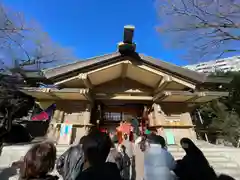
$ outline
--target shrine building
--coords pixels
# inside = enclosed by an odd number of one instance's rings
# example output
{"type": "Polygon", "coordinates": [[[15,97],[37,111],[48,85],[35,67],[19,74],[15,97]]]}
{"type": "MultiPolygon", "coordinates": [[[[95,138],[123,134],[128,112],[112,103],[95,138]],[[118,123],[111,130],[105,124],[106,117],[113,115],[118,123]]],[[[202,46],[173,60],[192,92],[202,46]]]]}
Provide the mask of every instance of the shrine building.
{"type": "Polygon", "coordinates": [[[77,142],[86,133],[87,129],[91,126],[97,125],[98,121],[100,126],[105,127],[112,131],[118,126],[120,121],[131,118],[141,119],[145,105],[151,109],[148,114],[149,121],[148,125],[150,129],[155,129],[164,137],[172,135],[177,144],[182,137],[188,137],[192,139],[196,139],[196,135],[191,117],[191,113],[196,107],[200,105],[221,97],[228,96],[229,93],[220,88],[221,82],[213,78],[207,76],[149,56],[136,52],[136,45],[133,41],[134,27],[125,25],[124,32],[123,42],[119,44],[116,52],[78,61],[44,70],[44,76],[54,84],[53,88],[30,87],[23,88],[23,92],[36,98],[36,101],[43,106],[46,107],[54,103],[56,104],[56,108],[50,120],[51,132],[55,136],[60,133],[58,128],[62,123],[66,123],[72,124],[71,143],[77,142]]]}

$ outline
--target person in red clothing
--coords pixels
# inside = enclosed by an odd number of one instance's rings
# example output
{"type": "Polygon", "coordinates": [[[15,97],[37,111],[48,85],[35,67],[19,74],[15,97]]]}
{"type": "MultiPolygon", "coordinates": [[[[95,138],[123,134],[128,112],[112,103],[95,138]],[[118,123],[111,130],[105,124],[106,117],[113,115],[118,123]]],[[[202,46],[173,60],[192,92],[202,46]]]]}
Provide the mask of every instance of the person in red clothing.
{"type": "Polygon", "coordinates": [[[134,142],[134,134],[132,130],[131,129],[129,136],[129,141],[134,142]]]}
{"type": "Polygon", "coordinates": [[[122,144],[123,139],[123,135],[121,131],[117,131],[118,143],[118,144],[122,144]]]}

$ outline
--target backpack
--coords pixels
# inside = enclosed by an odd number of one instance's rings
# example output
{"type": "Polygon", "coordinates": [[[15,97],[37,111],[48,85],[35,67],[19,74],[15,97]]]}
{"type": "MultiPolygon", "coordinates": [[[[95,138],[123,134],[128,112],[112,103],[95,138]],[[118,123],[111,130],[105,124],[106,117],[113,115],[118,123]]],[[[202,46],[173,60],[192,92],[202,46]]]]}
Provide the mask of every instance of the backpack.
{"type": "Polygon", "coordinates": [[[82,170],[82,168],[84,161],[84,156],[83,151],[81,145],[77,145],[71,147],[59,157],[56,164],[56,168],[58,172],[63,178],[65,180],[75,180],[79,174],[82,170]]]}

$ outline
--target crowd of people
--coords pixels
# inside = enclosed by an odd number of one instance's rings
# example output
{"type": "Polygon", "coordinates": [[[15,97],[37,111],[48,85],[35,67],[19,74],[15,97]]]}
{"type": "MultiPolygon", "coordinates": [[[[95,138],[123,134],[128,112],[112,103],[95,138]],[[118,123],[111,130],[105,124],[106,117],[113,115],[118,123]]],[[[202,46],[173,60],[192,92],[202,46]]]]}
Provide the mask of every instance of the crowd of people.
{"type": "Polygon", "coordinates": [[[115,144],[107,133],[102,132],[96,128],[91,128],[86,136],[82,137],[77,145],[72,146],[57,159],[56,158],[56,148],[54,144],[50,142],[44,142],[33,146],[26,154],[22,160],[15,163],[12,165],[20,167],[20,180],[56,180],[60,177],[50,174],[55,167],[63,180],[133,180],[173,180],[177,179],[182,180],[203,180],[228,179],[227,176],[217,176],[212,167],[211,167],[201,151],[189,138],[183,138],[180,143],[186,154],[182,159],[176,161],[168,150],[164,138],[154,133],[148,135],[138,137],[134,143],[130,141],[128,135],[124,134],[122,143],[117,145],[115,144]],[[135,174],[139,173],[136,169],[135,165],[137,162],[137,151],[139,150],[144,154],[143,163],[144,170],[142,170],[142,176],[138,176],[135,174]]]}

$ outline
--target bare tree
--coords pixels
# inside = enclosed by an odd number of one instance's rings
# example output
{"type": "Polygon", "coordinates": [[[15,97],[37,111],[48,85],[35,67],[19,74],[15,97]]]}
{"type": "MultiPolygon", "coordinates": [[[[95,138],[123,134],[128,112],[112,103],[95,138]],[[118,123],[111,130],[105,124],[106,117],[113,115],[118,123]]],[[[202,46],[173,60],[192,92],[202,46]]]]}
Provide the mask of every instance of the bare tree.
{"type": "Polygon", "coordinates": [[[11,10],[0,3],[0,74],[0,139],[11,130],[12,121],[16,118],[19,118],[27,114],[27,113],[34,103],[34,99],[31,97],[24,94],[19,91],[19,87],[24,86],[24,71],[29,70],[39,70],[50,66],[53,64],[59,64],[63,61],[71,60],[75,59],[70,50],[71,49],[63,48],[57,44],[38,26],[25,21],[25,19],[23,15],[17,12],[11,10]]]}
{"type": "Polygon", "coordinates": [[[41,29],[35,22],[31,24],[30,22],[26,22],[24,16],[18,12],[13,11],[0,3],[0,52],[1,52],[0,56],[1,64],[0,68],[5,70],[8,69],[25,68],[29,69],[34,68],[40,69],[51,66],[49,64],[58,64],[65,60],[71,61],[76,58],[72,55],[72,51],[68,48],[63,48],[56,43],[52,41],[48,34],[41,29]]]}
{"type": "Polygon", "coordinates": [[[166,36],[166,39],[171,42],[171,46],[177,45],[187,51],[188,58],[194,62],[199,60],[203,60],[211,58],[219,58],[228,53],[238,53],[240,50],[240,1],[238,0],[162,0],[157,2],[157,7],[160,19],[160,25],[157,30],[163,35],[166,36]]]}

